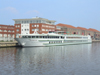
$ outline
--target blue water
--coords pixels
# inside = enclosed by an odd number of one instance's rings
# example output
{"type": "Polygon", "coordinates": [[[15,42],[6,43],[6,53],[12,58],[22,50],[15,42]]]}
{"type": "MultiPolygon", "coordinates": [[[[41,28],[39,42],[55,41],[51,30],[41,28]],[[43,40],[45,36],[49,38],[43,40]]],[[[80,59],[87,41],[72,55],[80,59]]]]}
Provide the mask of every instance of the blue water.
{"type": "Polygon", "coordinates": [[[60,46],[42,47],[36,47],[18,48],[14,47],[10,48],[0,48],[0,75],[100,75],[100,42],[96,42],[98,43],[87,44],[73,45],[60,46]]]}

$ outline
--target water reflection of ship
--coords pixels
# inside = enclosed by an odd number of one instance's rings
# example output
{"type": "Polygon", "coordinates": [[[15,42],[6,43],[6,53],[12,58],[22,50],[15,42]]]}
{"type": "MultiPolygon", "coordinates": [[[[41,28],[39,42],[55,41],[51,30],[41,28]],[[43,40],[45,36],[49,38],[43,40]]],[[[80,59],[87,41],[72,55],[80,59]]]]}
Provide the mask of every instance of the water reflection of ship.
{"type": "MultiPolygon", "coordinates": [[[[54,67],[57,68],[61,68],[60,66],[62,65],[64,68],[63,64],[67,66],[67,65],[71,65],[69,64],[73,62],[72,61],[78,60],[76,61],[81,61],[81,60],[79,56],[83,56],[83,58],[85,54],[85,56],[89,56],[89,55],[91,51],[91,44],[83,44],[79,45],[75,45],[59,46],[43,47],[37,47],[25,48],[19,49],[17,54],[16,57],[17,55],[16,60],[17,58],[16,63],[17,64],[16,67],[21,69],[21,72],[25,74],[26,73],[32,72],[34,73],[38,72],[39,74],[40,72],[43,73],[54,68],[54,67]],[[87,51],[89,52],[86,52],[87,51]]],[[[18,69],[17,73],[20,73],[20,71],[18,68],[17,71],[18,69]]],[[[88,59],[87,57],[86,59],[88,59]]]]}

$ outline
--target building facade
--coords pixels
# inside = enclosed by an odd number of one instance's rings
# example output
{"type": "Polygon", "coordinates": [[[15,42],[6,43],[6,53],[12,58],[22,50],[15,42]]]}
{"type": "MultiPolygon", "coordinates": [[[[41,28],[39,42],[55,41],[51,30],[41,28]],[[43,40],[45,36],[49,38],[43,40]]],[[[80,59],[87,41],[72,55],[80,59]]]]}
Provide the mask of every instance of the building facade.
{"type": "Polygon", "coordinates": [[[38,33],[41,34],[46,34],[50,31],[63,31],[62,33],[70,35],[89,35],[91,36],[93,40],[100,40],[100,31],[97,30],[92,28],[86,29],[88,28],[80,27],[75,27],[71,25],[65,24],[60,23],[55,25],[55,22],[57,21],[51,20],[50,20],[38,17],[34,17],[36,18],[26,19],[13,19],[15,22],[14,26],[12,25],[4,25],[0,24],[0,41],[6,41],[15,40],[13,39],[17,37],[15,36],[17,36],[21,37],[18,35],[23,34],[33,34],[36,29],[38,33]]]}
{"type": "Polygon", "coordinates": [[[49,32],[47,31],[55,31],[55,22],[57,21],[45,19],[44,18],[36,17],[37,18],[25,19],[13,19],[15,22],[14,27],[15,25],[15,32],[17,37],[17,34],[33,34],[36,29],[39,34],[43,34],[44,33],[45,34],[49,32]]]}
{"type": "Polygon", "coordinates": [[[63,31],[67,34],[71,35],[72,34],[78,34],[76,35],[81,34],[81,29],[79,29],[71,25],[66,24],[62,24],[60,23],[56,25],[56,31],[63,31]]]}
{"type": "Polygon", "coordinates": [[[98,40],[100,40],[100,31],[97,30],[92,28],[89,28],[88,30],[93,32],[93,39],[98,40]]]}
{"type": "Polygon", "coordinates": [[[72,34],[77,35],[90,35],[93,40],[100,40],[100,31],[99,31],[95,29],[89,28],[89,29],[82,27],[75,27],[71,25],[66,24],[62,24],[60,23],[56,25],[56,31],[63,31],[67,34],[74,35],[72,34]]]}
{"type": "Polygon", "coordinates": [[[13,41],[14,39],[15,34],[14,27],[13,25],[6,25],[0,24],[0,41],[13,41]]]}

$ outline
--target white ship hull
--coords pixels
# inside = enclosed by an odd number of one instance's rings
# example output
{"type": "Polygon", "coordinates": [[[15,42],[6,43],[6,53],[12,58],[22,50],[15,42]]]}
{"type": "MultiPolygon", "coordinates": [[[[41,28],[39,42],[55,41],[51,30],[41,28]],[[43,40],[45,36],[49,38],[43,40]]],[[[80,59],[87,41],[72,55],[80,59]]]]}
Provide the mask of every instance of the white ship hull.
{"type": "Polygon", "coordinates": [[[40,34],[36,33],[36,32],[35,30],[34,34],[27,34],[21,35],[21,38],[15,38],[16,41],[18,41],[18,44],[24,47],[37,46],[48,46],[61,45],[76,44],[91,43],[92,41],[91,42],[91,37],[89,35],[85,36],[81,35],[67,35],[57,34],[49,32],[48,34],[40,34]]]}
{"type": "Polygon", "coordinates": [[[32,46],[36,47],[43,46],[52,46],[57,45],[55,46],[60,45],[65,45],[74,44],[78,44],[91,43],[92,42],[91,39],[86,39],[88,40],[84,39],[30,39],[26,38],[28,39],[24,38],[15,38],[16,41],[18,41],[18,44],[24,47],[28,47],[32,46]]]}

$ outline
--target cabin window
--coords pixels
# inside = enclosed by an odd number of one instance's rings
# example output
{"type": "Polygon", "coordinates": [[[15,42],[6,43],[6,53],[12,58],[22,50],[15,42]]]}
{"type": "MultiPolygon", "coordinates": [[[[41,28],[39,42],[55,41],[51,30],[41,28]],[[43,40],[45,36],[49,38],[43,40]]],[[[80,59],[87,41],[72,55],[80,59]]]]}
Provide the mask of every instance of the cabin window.
{"type": "Polygon", "coordinates": [[[54,36],[51,37],[54,38],[54,36]]]}
{"type": "Polygon", "coordinates": [[[32,36],[32,38],[35,38],[35,36],[32,36]]]}
{"type": "Polygon", "coordinates": [[[44,37],[47,38],[47,36],[44,37]]]}
{"type": "Polygon", "coordinates": [[[28,36],[28,38],[31,38],[31,36],[28,36]]]}
{"type": "Polygon", "coordinates": [[[55,36],[52,36],[52,38],[55,38],[55,36]]]}
{"type": "Polygon", "coordinates": [[[47,36],[43,36],[43,38],[47,38],[47,36]]]}
{"type": "Polygon", "coordinates": [[[39,36],[36,36],[36,38],[39,38],[39,36]]]}
{"type": "Polygon", "coordinates": [[[50,36],[47,36],[47,38],[50,38],[50,36]]]}
{"type": "Polygon", "coordinates": [[[25,36],[22,36],[22,38],[25,38],[25,36]]]}
{"type": "Polygon", "coordinates": [[[53,38],[56,38],[54,35],[53,38]]]}
{"type": "Polygon", "coordinates": [[[43,36],[40,36],[41,39],[43,36]]]}
{"type": "Polygon", "coordinates": [[[50,36],[48,37],[52,38],[54,37],[50,36]]]}
{"type": "Polygon", "coordinates": [[[27,38],[27,36],[22,36],[22,38],[27,38]]]}
{"type": "Polygon", "coordinates": [[[34,27],[34,25],[31,26],[34,27]]]}
{"type": "Polygon", "coordinates": [[[61,38],[64,38],[62,35],[61,38]]]}

